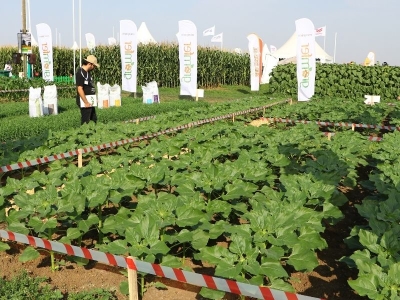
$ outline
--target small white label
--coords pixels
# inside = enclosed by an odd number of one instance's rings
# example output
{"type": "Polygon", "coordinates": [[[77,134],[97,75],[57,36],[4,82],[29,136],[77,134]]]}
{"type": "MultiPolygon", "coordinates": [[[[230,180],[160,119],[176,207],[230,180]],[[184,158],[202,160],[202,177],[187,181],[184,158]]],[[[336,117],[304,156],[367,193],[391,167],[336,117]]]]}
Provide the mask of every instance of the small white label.
{"type": "Polygon", "coordinates": [[[203,98],[204,96],[204,89],[197,89],[197,94],[195,95],[199,98],[203,98]]]}

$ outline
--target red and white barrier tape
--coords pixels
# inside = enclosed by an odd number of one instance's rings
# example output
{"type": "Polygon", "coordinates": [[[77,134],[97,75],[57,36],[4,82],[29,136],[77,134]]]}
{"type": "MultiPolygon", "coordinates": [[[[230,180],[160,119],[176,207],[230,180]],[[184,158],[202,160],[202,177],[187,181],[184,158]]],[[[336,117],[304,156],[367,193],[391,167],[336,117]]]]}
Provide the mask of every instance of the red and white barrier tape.
{"type": "MultiPolygon", "coordinates": [[[[0,90],[0,93],[5,93],[22,92],[29,92],[29,89],[16,89],[14,90],[0,90]]],[[[57,90],[62,89],[72,89],[72,88],[76,89],[76,86],[74,85],[72,86],[67,86],[61,87],[57,87],[57,90]]],[[[41,90],[44,90],[44,87],[41,87],[41,90]]]]}
{"type": "Polygon", "coordinates": [[[144,121],[156,118],[156,116],[147,116],[149,117],[138,118],[140,119],[135,119],[124,121],[124,123],[135,123],[139,121],[144,121]]]}
{"type": "Polygon", "coordinates": [[[152,274],[157,276],[212,289],[261,299],[272,300],[309,300],[322,299],[276,290],[270,289],[266,287],[257,286],[226,279],[185,271],[180,269],[163,266],[138,260],[134,260],[124,257],[85,248],[70,245],[12,232],[4,230],[0,230],[0,237],[4,239],[18,242],[36,247],[42,248],[69,255],[96,261],[107,264],[131,269],[148,274],[152,274]]]}
{"type": "MultiPolygon", "coordinates": [[[[233,113],[208,119],[196,121],[183,125],[173,128],[168,129],[142,136],[127,139],[84,148],[81,149],[83,153],[88,153],[105,149],[126,144],[148,139],[154,137],[164,134],[170,133],[178,130],[190,128],[190,127],[228,118],[235,116],[262,110],[263,109],[275,105],[287,102],[291,100],[285,100],[257,108],[247,110],[233,113]]],[[[46,157],[38,158],[31,160],[23,162],[19,162],[14,164],[7,165],[0,167],[0,174],[46,163],[79,155],[79,150],[75,149],[61,154],[57,154],[46,157]]],[[[147,117],[142,120],[146,120],[153,117],[147,117]]]]}
{"type": "MultiPolygon", "coordinates": [[[[369,141],[382,141],[383,139],[382,137],[370,136],[368,138],[369,141]]],[[[334,132],[324,132],[322,133],[326,136],[330,136],[328,135],[333,136],[337,134],[334,132]]]]}
{"type": "Polygon", "coordinates": [[[320,126],[328,126],[347,127],[375,129],[382,129],[394,131],[400,131],[400,126],[391,126],[379,125],[361,124],[355,123],[341,122],[333,123],[335,122],[318,121],[298,120],[294,120],[282,118],[271,118],[273,117],[267,118],[264,117],[260,119],[263,120],[267,120],[271,122],[288,123],[312,124],[316,124],[320,126]]]}

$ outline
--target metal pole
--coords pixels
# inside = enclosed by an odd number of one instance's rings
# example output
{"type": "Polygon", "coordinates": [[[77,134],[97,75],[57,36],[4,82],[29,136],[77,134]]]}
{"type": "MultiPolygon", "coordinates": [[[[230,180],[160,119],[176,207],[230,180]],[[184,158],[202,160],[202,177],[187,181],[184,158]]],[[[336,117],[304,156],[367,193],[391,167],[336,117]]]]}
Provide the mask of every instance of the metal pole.
{"type": "Polygon", "coordinates": [[[28,26],[27,26],[30,33],[32,34],[31,27],[31,13],[29,12],[31,12],[30,8],[31,10],[30,4],[30,0],[27,1],[28,13],[28,26]]]}
{"type": "MultiPolygon", "coordinates": [[[[22,33],[25,34],[26,32],[26,0],[22,0],[22,33]]],[[[26,77],[27,77],[27,55],[25,54],[23,54],[23,76],[26,77]]]]}
{"type": "Polygon", "coordinates": [[[73,82],[76,83],[75,79],[76,65],[76,56],[75,41],[76,37],[75,39],[75,0],[72,0],[72,4],[73,18],[73,47],[72,45],[73,51],[73,75],[72,73],[73,78],[73,82]]]}
{"type": "MultiPolygon", "coordinates": [[[[31,28],[31,13],[30,0],[27,0],[27,31],[30,33],[31,37],[31,47],[32,45],[32,38],[33,36],[31,28]]],[[[34,72],[33,68],[34,66],[33,64],[29,64],[28,66],[27,64],[29,75],[29,77],[32,78],[34,77],[34,72]]]]}
{"type": "Polygon", "coordinates": [[[82,30],[81,13],[81,0],[79,0],[79,41],[79,61],[80,67],[82,64],[82,30]]]}
{"type": "Polygon", "coordinates": [[[22,0],[22,32],[25,33],[26,33],[26,0],[22,0]]]}
{"type": "Polygon", "coordinates": [[[335,64],[336,60],[336,47],[337,33],[335,33],[334,48],[334,54],[333,61],[335,64]]]}

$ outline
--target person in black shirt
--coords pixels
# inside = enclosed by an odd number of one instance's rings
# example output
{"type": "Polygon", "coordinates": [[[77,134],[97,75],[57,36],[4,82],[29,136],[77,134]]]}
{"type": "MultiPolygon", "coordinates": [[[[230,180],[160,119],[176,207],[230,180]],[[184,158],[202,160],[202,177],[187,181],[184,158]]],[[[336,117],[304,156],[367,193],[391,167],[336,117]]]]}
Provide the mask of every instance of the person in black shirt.
{"type": "Polygon", "coordinates": [[[82,66],[77,71],[75,75],[76,85],[77,90],[76,103],[80,107],[81,115],[81,124],[88,123],[91,121],[97,122],[96,110],[92,103],[89,102],[87,96],[96,95],[95,85],[92,80],[92,77],[90,72],[96,68],[99,68],[100,66],[97,61],[97,58],[93,55],[89,55],[87,58],[83,59],[82,66]]]}

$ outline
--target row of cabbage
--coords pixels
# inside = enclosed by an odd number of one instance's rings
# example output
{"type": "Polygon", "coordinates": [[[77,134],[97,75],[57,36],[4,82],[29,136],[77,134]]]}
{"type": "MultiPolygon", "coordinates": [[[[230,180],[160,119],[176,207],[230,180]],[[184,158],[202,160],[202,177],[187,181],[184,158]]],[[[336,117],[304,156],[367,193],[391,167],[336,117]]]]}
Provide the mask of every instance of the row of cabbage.
{"type": "MultiPolygon", "coordinates": [[[[302,110],[297,106],[275,107],[274,117],[287,118],[295,120],[306,120],[356,123],[366,125],[371,125],[358,130],[362,140],[356,141],[349,139],[348,141],[342,140],[342,160],[348,163],[351,161],[355,162],[357,173],[346,178],[347,186],[351,187],[360,186],[366,195],[361,204],[355,205],[360,216],[367,222],[353,227],[349,237],[344,240],[347,246],[355,252],[349,257],[344,257],[340,260],[346,263],[349,267],[358,269],[358,277],[354,280],[349,280],[350,285],[360,296],[366,296],[370,299],[398,299],[400,295],[400,237],[400,200],[399,196],[400,184],[399,174],[400,154],[398,146],[400,118],[396,103],[388,103],[388,101],[371,106],[366,105],[361,101],[337,99],[328,102],[323,100],[304,104],[302,110]],[[365,138],[370,135],[384,137],[380,143],[365,143],[365,138]],[[391,127],[391,130],[375,128],[373,125],[391,127]]],[[[331,128],[324,127],[322,131],[340,132],[333,140],[349,135],[349,127],[337,127],[331,128]]]]}
{"type": "MultiPolygon", "coordinates": [[[[79,114],[76,110],[76,105],[72,99],[60,100],[60,114],[38,118],[27,119],[22,116],[9,117],[0,120],[0,136],[16,137],[16,140],[7,140],[0,144],[0,163],[4,165],[21,161],[35,159],[39,157],[57,154],[88,146],[95,146],[107,142],[112,142],[164,129],[183,124],[186,120],[187,122],[248,109],[254,109],[277,102],[284,101],[284,98],[268,99],[262,96],[245,98],[240,100],[233,100],[228,103],[210,105],[206,102],[178,101],[173,101],[159,105],[148,105],[127,99],[125,107],[113,107],[106,111],[101,110],[97,112],[102,123],[80,126],[79,114]],[[145,118],[155,116],[160,121],[147,123],[135,122],[139,118],[145,118]],[[119,121],[135,121],[124,124],[119,121]]],[[[21,103],[12,103],[4,105],[16,108],[21,113],[21,103]]]]}
{"type": "MultiPolygon", "coordinates": [[[[6,142],[16,140],[20,141],[31,138],[38,140],[38,136],[47,136],[49,132],[62,132],[69,129],[78,129],[81,125],[80,114],[74,98],[59,100],[57,108],[58,110],[58,115],[48,115],[38,118],[29,118],[29,104],[26,102],[2,103],[2,110],[0,122],[0,142],[6,142]]],[[[100,123],[111,123],[127,121],[147,116],[152,116],[163,113],[180,109],[188,109],[192,107],[202,107],[210,105],[206,102],[184,101],[175,100],[167,102],[160,105],[150,105],[142,103],[142,99],[129,97],[122,97],[123,105],[119,107],[114,106],[107,109],[97,109],[96,113],[100,123]]]]}

